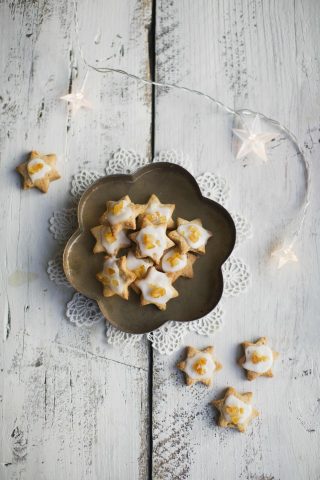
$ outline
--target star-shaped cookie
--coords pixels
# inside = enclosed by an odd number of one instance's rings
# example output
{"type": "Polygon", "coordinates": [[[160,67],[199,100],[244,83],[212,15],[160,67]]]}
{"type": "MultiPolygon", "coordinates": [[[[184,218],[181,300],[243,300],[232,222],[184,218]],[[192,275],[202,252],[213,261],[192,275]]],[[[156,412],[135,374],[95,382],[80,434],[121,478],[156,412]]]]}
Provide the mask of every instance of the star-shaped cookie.
{"type": "Polygon", "coordinates": [[[191,251],[202,254],[205,253],[205,247],[209,238],[213,235],[211,232],[203,228],[201,219],[196,219],[189,221],[178,217],[177,222],[177,229],[172,231],[168,233],[169,238],[175,242],[178,246],[182,254],[191,251]]]}
{"type": "Polygon", "coordinates": [[[48,190],[50,182],[57,180],[61,177],[55,166],[56,164],[56,154],[51,154],[45,155],[35,151],[31,151],[27,161],[17,166],[16,170],[23,178],[23,189],[37,188],[45,194],[48,190]]]}
{"type": "Polygon", "coordinates": [[[211,387],[213,383],[213,377],[215,373],[222,369],[222,364],[215,358],[214,351],[214,347],[210,346],[202,350],[189,346],[186,350],[186,358],[177,364],[177,368],[184,372],[186,384],[189,386],[199,382],[211,387]]]}
{"type": "Polygon", "coordinates": [[[168,228],[173,228],[174,222],[172,218],[172,214],[175,208],[175,204],[162,204],[159,199],[155,194],[152,194],[149,199],[145,209],[144,213],[139,216],[139,223],[141,228],[142,228],[148,225],[157,225],[166,224],[168,228]]]}
{"type": "Polygon", "coordinates": [[[274,351],[267,345],[268,341],[267,337],[261,337],[254,343],[248,342],[244,342],[241,344],[244,350],[244,354],[238,361],[239,365],[243,367],[246,371],[247,379],[249,380],[253,380],[260,376],[272,377],[273,373],[272,369],[274,361],[279,355],[278,353],[274,351]]]}
{"type": "Polygon", "coordinates": [[[101,272],[96,275],[97,280],[101,282],[103,286],[103,294],[105,297],[109,297],[117,295],[128,301],[129,295],[129,287],[131,283],[135,280],[136,276],[134,273],[127,269],[125,255],[119,258],[111,257],[106,256],[102,272],[101,272]]]}
{"type": "Polygon", "coordinates": [[[130,239],[132,239],[136,244],[136,258],[144,258],[149,257],[157,264],[159,263],[163,254],[165,250],[171,248],[169,247],[174,246],[174,242],[167,237],[166,232],[166,225],[149,225],[136,232],[129,235],[130,239]]]}
{"type": "MultiPolygon", "coordinates": [[[[149,258],[145,258],[141,259],[136,257],[134,253],[130,250],[128,253],[127,258],[127,268],[131,271],[136,275],[136,280],[144,279],[146,275],[149,268],[153,265],[153,261],[149,258]]],[[[139,293],[139,290],[135,283],[132,283],[131,286],[136,293],[139,293]]]]}
{"type": "Polygon", "coordinates": [[[114,235],[123,229],[127,229],[136,230],[136,220],[137,216],[141,214],[145,209],[145,205],[136,204],[132,203],[130,197],[127,195],[116,201],[107,201],[107,209],[100,218],[100,222],[103,224],[109,224],[114,235]]]}
{"type": "Polygon", "coordinates": [[[93,253],[98,253],[105,252],[111,255],[116,255],[120,249],[129,247],[132,244],[126,234],[126,230],[121,230],[117,233],[113,234],[109,225],[100,225],[91,229],[91,234],[96,238],[96,243],[93,249],[93,253]]]}
{"type": "Polygon", "coordinates": [[[174,282],[181,276],[188,278],[193,278],[193,264],[197,257],[189,253],[185,254],[181,253],[177,247],[173,247],[166,252],[161,259],[160,267],[163,272],[167,273],[170,278],[174,282]]]}
{"type": "Polygon", "coordinates": [[[170,278],[164,273],[158,271],[155,267],[151,267],[148,272],[145,278],[140,280],[136,280],[134,284],[140,290],[141,294],[140,301],[142,305],[146,305],[153,304],[161,310],[165,310],[167,305],[166,305],[169,300],[178,296],[179,294],[176,289],[172,286],[170,278]]]}
{"type": "Polygon", "coordinates": [[[223,398],[219,400],[212,401],[212,405],[219,410],[220,414],[218,421],[218,425],[221,427],[229,427],[237,429],[241,432],[244,432],[251,420],[259,415],[259,412],[251,405],[253,396],[252,392],[247,392],[242,394],[238,393],[236,389],[232,387],[228,387],[223,398]]]}

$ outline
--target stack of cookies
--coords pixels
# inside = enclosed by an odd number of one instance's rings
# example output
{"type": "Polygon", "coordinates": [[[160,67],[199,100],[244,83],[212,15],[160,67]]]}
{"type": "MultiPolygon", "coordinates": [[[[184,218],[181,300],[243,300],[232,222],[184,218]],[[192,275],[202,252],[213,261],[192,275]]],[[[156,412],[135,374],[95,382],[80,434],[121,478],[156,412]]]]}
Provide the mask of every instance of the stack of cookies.
{"type": "Polygon", "coordinates": [[[146,204],[134,204],[128,195],[117,201],[108,201],[106,210],[100,219],[100,224],[90,230],[97,241],[92,252],[97,253],[106,252],[102,271],[97,274],[97,279],[103,284],[103,296],[108,297],[116,295],[129,300],[129,288],[140,294],[141,305],[153,304],[161,310],[165,310],[168,301],[180,295],[172,284],[181,276],[188,278],[193,278],[193,264],[197,258],[196,254],[204,254],[207,242],[213,234],[204,228],[200,219],[188,220],[177,218],[176,223],[172,217],[175,208],[175,204],[162,204],[157,196],[153,194],[146,204]],[[121,249],[127,249],[125,255],[116,257],[121,249]]]}

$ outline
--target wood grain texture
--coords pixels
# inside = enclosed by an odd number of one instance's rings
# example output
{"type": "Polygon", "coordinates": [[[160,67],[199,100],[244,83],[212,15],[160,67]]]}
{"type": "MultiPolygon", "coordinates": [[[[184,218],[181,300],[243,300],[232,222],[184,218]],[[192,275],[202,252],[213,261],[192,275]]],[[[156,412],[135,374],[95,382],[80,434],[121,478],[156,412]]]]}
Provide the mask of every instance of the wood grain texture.
{"type": "MultiPolygon", "coordinates": [[[[150,148],[151,105],[149,89],[118,78],[89,75],[86,94],[95,107],[91,110],[83,110],[73,117],[59,97],[82,84],[85,71],[77,53],[73,25],[73,2],[51,0],[40,1],[1,2],[1,143],[1,302],[1,404],[0,479],[102,479],[146,478],[148,466],[148,352],[145,343],[129,351],[108,346],[104,336],[105,328],[102,324],[91,329],[76,329],[64,317],[65,304],[71,295],[70,291],[54,286],[47,277],[46,266],[58,247],[48,230],[48,220],[54,210],[70,205],[71,199],[68,193],[72,175],[84,164],[101,171],[110,154],[122,145],[129,145],[146,156],[150,148]],[[13,169],[31,149],[57,153],[62,180],[52,184],[47,196],[35,191],[24,192],[20,188],[20,180],[13,169]]],[[[151,14],[151,2],[115,1],[79,2],[80,35],[90,62],[109,57],[111,61],[144,76],[148,75],[148,48],[147,37],[151,14]],[[100,29],[101,41],[94,43],[100,29]]]]}
{"type": "MultiPolygon", "coordinates": [[[[145,342],[126,350],[106,345],[103,324],[89,330],[75,328],[64,319],[64,311],[70,292],[51,284],[44,269],[58,247],[47,230],[48,219],[54,209],[70,206],[69,186],[72,175],[83,165],[101,171],[110,154],[120,147],[133,148],[145,156],[151,152],[152,89],[115,75],[101,76],[90,73],[87,85],[88,97],[94,105],[93,111],[81,111],[74,118],[58,97],[81,85],[86,72],[79,58],[72,23],[72,3],[60,0],[16,1],[1,0],[0,5],[1,66],[0,75],[0,175],[0,244],[2,248],[0,287],[1,348],[0,419],[0,480],[104,479],[209,480],[231,479],[274,480],[316,479],[320,478],[319,449],[320,428],[319,359],[319,200],[316,187],[320,180],[318,161],[320,135],[318,90],[320,71],[316,47],[319,41],[320,2],[299,0],[283,2],[259,0],[158,0],[155,4],[156,35],[155,54],[157,79],[204,90],[235,108],[248,107],[280,120],[296,133],[313,163],[312,174],[314,189],[310,211],[297,251],[300,262],[277,272],[268,261],[267,249],[289,229],[304,191],[301,166],[291,146],[282,139],[270,148],[270,163],[244,168],[233,159],[230,130],[233,120],[202,99],[156,89],[154,121],[156,151],[176,148],[191,157],[197,174],[207,169],[225,177],[231,188],[230,209],[245,214],[254,224],[254,238],[240,247],[238,253],[251,267],[252,281],[248,294],[227,300],[224,329],[212,339],[190,335],[186,341],[202,348],[213,341],[223,366],[211,391],[200,385],[187,389],[174,365],[183,352],[167,357],[153,353],[153,391],[150,397],[148,347],[145,342]],[[216,415],[208,403],[229,385],[254,392],[254,401],[262,416],[245,435],[215,427],[216,415]],[[63,179],[51,185],[48,195],[20,191],[20,181],[13,169],[31,148],[59,154],[59,166],[63,179]],[[262,379],[250,384],[236,365],[241,341],[269,335],[273,348],[281,353],[273,379],[262,379]],[[149,405],[152,400],[152,472],[148,473],[149,449],[149,405]]],[[[155,47],[150,39],[152,0],[79,1],[80,39],[88,61],[118,67],[148,78],[149,74],[149,53],[155,47]]]]}
{"type": "MultiPolygon", "coordinates": [[[[300,262],[277,271],[269,262],[267,252],[271,244],[292,230],[289,223],[296,213],[304,191],[303,171],[293,149],[288,142],[280,141],[271,148],[268,165],[254,165],[244,168],[232,158],[230,130],[232,119],[204,101],[179,93],[157,89],[155,145],[156,151],[175,147],[191,157],[197,173],[209,170],[225,177],[230,187],[230,208],[246,215],[253,223],[255,237],[239,248],[237,254],[251,266],[252,282],[247,294],[230,299],[225,304],[225,328],[212,339],[190,335],[186,342],[203,347],[213,342],[224,368],[217,376],[213,390],[209,391],[203,386],[185,387],[180,373],[174,368],[181,351],[169,358],[154,354],[153,435],[153,477],[160,480],[185,479],[219,480],[224,479],[319,479],[320,467],[318,456],[320,434],[319,413],[319,325],[319,198],[314,190],[312,197],[312,206],[301,238],[296,247],[300,262]],[[216,414],[208,403],[231,384],[241,391],[253,390],[255,404],[262,414],[245,435],[216,428],[216,414]],[[235,362],[240,353],[239,343],[247,339],[252,340],[267,334],[275,349],[281,353],[274,379],[259,379],[251,384],[235,362]]],[[[309,160],[315,160],[312,171],[313,184],[317,185],[320,174],[317,159],[319,152],[319,98],[317,84],[320,72],[315,50],[318,34],[319,2],[290,1],[284,2],[209,0],[179,2],[166,0],[158,0],[157,5],[156,44],[157,78],[168,83],[173,82],[207,92],[235,108],[248,107],[280,120],[295,132],[305,147],[309,160]]]]}

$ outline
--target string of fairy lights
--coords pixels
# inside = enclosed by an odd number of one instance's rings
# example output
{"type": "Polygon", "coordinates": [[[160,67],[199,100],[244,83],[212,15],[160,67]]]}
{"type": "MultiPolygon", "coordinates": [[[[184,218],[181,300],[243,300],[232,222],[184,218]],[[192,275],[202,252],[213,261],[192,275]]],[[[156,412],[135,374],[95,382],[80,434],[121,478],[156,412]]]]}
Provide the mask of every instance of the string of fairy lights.
{"type": "Polygon", "coordinates": [[[269,118],[263,114],[247,109],[235,110],[204,92],[179,85],[149,80],[117,68],[95,66],[89,63],[86,58],[80,40],[80,31],[79,18],[76,0],[73,0],[75,37],[80,57],[87,71],[80,89],[63,96],[60,98],[70,104],[74,113],[81,108],[92,108],[91,104],[86,97],[85,91],[89,70],[101,74],[116,74],[130,78],[142,84],[173,90],[177,90],[189,94],[198,96],[214,104],[222,110],[234,117],[242,128],[233,128],[232,132],[241,143],[236,155],[237,161],[253,156],[260,159],[264,162],[268,162],[267,146],[269,142],[282,134],[292,143],[303,166],[306,184],[305,193],[300,209],[298,219],[291,238],[284,239],[283,243],[271,252],[271,256],[276,260],[278,269],[282,268],[286,263],[298,261],[294,247],[301,233],[307,214],[310,203],[310,190],[311,183],[310,166],[296,137],[289,129],[276,120],[269,118]],[[275,131],[263,131],[262,122],[271,126],[275,131]]]}

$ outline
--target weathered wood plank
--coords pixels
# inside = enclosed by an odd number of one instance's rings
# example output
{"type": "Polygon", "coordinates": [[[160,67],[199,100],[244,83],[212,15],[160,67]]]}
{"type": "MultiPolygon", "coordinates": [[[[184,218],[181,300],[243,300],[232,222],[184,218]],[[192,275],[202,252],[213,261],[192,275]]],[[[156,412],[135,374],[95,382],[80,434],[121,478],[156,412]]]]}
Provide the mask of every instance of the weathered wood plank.
{"type": "MultiPolygon", "coordinates": [[[[181,352],[170,357],[154,354],[153,429],[153,476],[158,479],[290,479],[306,478],[316,480],[320,474],[318,455],[320,435],[319,414],[319,327],[319,256],[317,248],[319,236],[319,198],[313,195],[310,213],[297,249],[300,262],[278,271],[268,263],[266,252],[270,244],[281,237],[289,220],[293,218],[302,195],[304,185],[301,167],[292,149],[284,143],[274,149],[269,164],[244,168],[234,161],[230,148],[230,120],[204,101],[158,89],[156,101],[156,150],[176,148],[185,152],[194,162],[197,173],[210,170],[226,178],[231,188],[230,207],[249,216],[254,226],[254,238],[239,248],[239,255],[249,263],[252,271],[252,284],[247,294],[230,300],[226,304],[225,328],[212,339],[224,367],[211,392],[202,387],[186,388],[174,366],[181,352]],[[219,429],[215,426],[215,414],[208,404],[230,384],[241,390],[252,390],[261,417],[245,435],[219,429]],[[267,334],[281,355],[274,379],[248,383],[236,363],[239,342],[267,334]]],[[[319,97],[318,92],[319,64],[314,55],[314,47],[319,41],[318,17],[320,5],[316,2],[254,2],[224,0],[187,2],[160,0],[157,4],[156,46],[157,56],[157,77],[160,81],[175,82],[207,92],[236,108],[248,107],[280,120],[298,134],[311,159],[316,160],[319,153],[319,97]]],[[[201,347],[212,341],[191,335],[187,342],[201,347]]],[[[320,172],[316,162],[312,172],[314,186],[319,180],[320,172]]]]}
{"type": "MultiPolygon", "coordinates": [[[[68,191],[72,175],[85,163],[91,168],[102,169],[110,153],[121,146],[136,148],[139,152],[147,154],[150,148],[151,101],[149,91],[121,78],[90,75],[87,84],[87,95],[94,105],[93,110],[81,111],[71,119],[66,105],[58,98],[82,82],[85,71],[79,60],[72,22],[73,2],[39,0],[35,2],[1,2],[1,129],[1,216],[0,229],[2,253],[1,274],[1,404],[0,477],[4,479],[58,479],[67,476],[71,479],[103,479],[146,478],[148,461],[147,423],[148,419],[148,358],[146,345],[142,344],[126,352],[106,345],[103,324],[91,329],[75,329],[64,317],[64,307],[71,293],[51,283],[46,274],[46,264],[57,248],[48,230],[48,220],[53,210],[67,206],[70,201],[68,191]],[[46,196],[36,191],[22,192],[14,168],[31,149],[58,153],[62,180],[53,184],[46,196]]],[[[88,61],[95,63],[97,58],[122,66],[145,76],[148,72],[148,53],[147,36],[151,13],[151,2],[150,1],[79,2],[80,35],[88,61]]]]}

